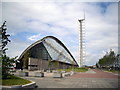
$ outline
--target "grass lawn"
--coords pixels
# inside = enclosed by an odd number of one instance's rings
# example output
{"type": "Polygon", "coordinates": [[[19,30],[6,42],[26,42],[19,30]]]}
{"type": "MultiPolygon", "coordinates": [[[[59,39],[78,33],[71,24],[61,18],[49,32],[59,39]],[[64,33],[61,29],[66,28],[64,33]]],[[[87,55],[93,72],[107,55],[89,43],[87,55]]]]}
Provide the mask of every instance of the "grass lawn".
{"type": "Polygon", "coordinates": [[[64,71],[68,72],[72,71],[79,72],[85,72],[89,70],[86,68],[70,68],[68,69],[60,69],[57,71],[64,71]]]}
{"type": "Polygon", "coordinates": [[[31,81],[20,78],[13,75],[9,75],[7,79],[2,79],[2,85],[6,86],[17,85],[22,85],[26,84],[31,83],[31,81]]]}
{"type": "Polygon", "coordinates": [[[120,71],[110,70],[106,70],[109,72],[116,73],[120,73],[120,71]]]}

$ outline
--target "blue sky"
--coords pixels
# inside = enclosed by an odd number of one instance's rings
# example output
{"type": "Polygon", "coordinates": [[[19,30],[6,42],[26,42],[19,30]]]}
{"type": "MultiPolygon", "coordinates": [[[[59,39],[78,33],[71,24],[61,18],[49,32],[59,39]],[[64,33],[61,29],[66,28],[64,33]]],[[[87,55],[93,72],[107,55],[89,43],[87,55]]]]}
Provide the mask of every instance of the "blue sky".
{"type": "Polygon", "coordinates": [[[2,4],[2,21],[6,20],[7,22],[8,32],[11,36],[10,38],[12,42],[8,45],[9,50],[7,52],[10,57],[19,56],[23,51],[26,48],[31,44],[36,41],[41,39],[46,36],[50,35],[56,37],[63,42],[70,51],[77,61],[78,61],[78,57],[79,33],[79,24],[78,19],[79,19],[83,18],[84,14],[84,8],[85,10],[86,15],[85,26],[85,43],[86,49],[85,47],[86,55],[85,64],[88,65],[92,65],[96,63],[105,53],[105,52],[110,50],[111,49],[115,50],[117,53],[118,41],[118,37],[117,33],[118,31],[117,24],[118,16],[117,7],[117,3],[109,2],[83,2],[85,3],[79,2],[56,2],[52,1],[54,2],[36,2],[32,3],[28,2],[22,3],[24,2],[18,2],[14,3],[4,2],[2,4]]]}

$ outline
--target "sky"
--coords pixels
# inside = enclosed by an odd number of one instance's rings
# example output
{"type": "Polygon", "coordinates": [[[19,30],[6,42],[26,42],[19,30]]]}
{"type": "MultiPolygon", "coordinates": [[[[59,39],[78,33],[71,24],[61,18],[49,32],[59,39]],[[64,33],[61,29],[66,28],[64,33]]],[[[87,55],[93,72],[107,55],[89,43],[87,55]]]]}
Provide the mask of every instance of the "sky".
{"type": "Polygon", "coordinates": [[[58,2],[52,1],[54,2],[2,2],[2,22],[7,21],[7,32],[11,35],[9,39],[12,41],[8,44],[8,49],[7,54],[11,57],[20,56],[21,53],[30,45],[36,41],[41,39],[46,36],[54,36],[64,43],[64,44],[68,49],[74,57],[78,63],[79,49],[79,24],[78,19],[80,19],[84,18],[84,9],[85,11],[85,57],[85,62],[84,60],[85,65],[93,65],[104,55],[105,55],[106,51],[110,51],[110,49],[113,49],[117,54],[118,40],[118,3],[116,2],[64,2],[58,2]]]}

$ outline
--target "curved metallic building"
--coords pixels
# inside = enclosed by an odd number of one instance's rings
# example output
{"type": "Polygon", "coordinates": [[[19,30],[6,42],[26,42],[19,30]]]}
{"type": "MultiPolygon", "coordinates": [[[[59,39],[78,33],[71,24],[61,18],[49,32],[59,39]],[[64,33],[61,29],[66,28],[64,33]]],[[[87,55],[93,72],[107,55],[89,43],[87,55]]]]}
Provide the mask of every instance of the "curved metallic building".
{"type": "MultiPolygon", "coordinates": [[[[24,60],[26,59],[26,54],[29,57],[27,64],[28,62],[28,67],[31,71],[32,69],[29,67],[34,67],[35,70],[35,68],[38,69],[39,67],[39,70],[42,66],[42,69],[48,69],[48,65],[49,61],[54,62],[59,62],[59,68],[68,68],[74,65],[74,66],[78,66],[77,63],[74,58],[69,51],[61,41],[56,38],[52,36],[46,36],[48,37],[44,37],[43,39],[37,41],[31,45],[20,55],[19,59],[21,62],[22,60],[24,64],[25,61],[24,60]],[[25,53],[29,53],[29,55],[28,55],[25,53]]],[[[55,69],[55,67],[53,66],[51,67],[55,69]]]]}

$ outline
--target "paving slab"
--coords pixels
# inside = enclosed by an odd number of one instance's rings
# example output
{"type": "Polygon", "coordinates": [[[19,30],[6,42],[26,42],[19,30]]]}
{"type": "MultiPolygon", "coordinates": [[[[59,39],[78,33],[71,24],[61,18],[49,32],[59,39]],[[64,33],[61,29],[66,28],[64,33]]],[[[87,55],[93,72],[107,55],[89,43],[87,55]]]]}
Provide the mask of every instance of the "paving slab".
{"type": "MultiPolygon", "coordinates": [[[[89,71],[85,73],[77,73],[71,76],[62,78],[54,78],[50,75],[53,75],[48,73],[45,74],[49,76],[41,77],[35,77],[31,75],[32,76],[26,77],[21,77],[23,78],[37,82],[36,83],[37,86],[38,84],[38,88],[107,88],[105,89],[110,88],[118,88],[119,84],[118,86],[118,76],[116,75],[111,74],[113,73],[104,72],[100,70],[93,69],[89,69],[89,71]]],[[[31,73],[33,73],[32,71],[31,73]]]]}
{"type": "Polygon", "coordinates": [[[71,77],[78,78],[116,78],[116,79],[120,78],[120,76],[119,75],[115,75],[112,73],[101,71],[102,70],[90,69],[92,70],[88,71],[90,73],[78,73],[71,76],[71,77]],[[92,73],[92,71],[95,72],[97,73],[92,73]]]}
{"type": "Polygon", "coordinates": [[[37,78],[36,80],[36,77],[24,77],[24,78],[35,81],[38,86],[38,88],[118,88],[118,79],[110,79],[106,78],[108,79],[93,78],[78,78],[80,79],[76,78],[72,78],[70,77],[61,79],[57,79],[50,77],[45,77],[42,79],[37,78]]]}

